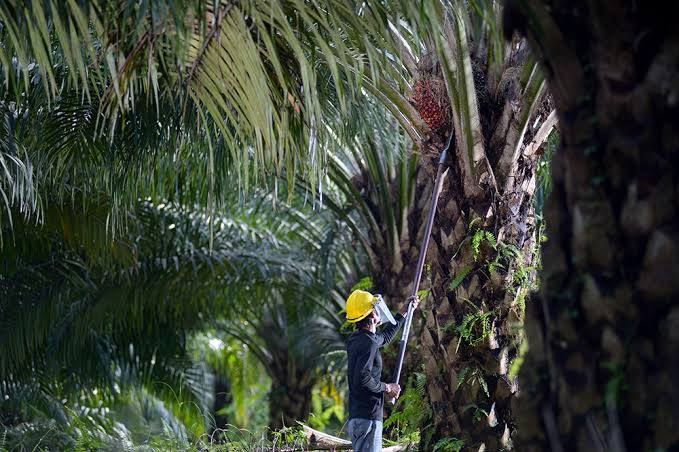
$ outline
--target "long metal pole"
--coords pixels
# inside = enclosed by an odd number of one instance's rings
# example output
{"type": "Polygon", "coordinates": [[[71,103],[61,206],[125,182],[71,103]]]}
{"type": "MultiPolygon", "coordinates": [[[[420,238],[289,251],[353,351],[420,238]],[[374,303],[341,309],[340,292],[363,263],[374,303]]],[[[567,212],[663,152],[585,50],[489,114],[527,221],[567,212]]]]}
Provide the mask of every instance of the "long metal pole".
{"type": "MultiPolygon", "coordinates": [[[[441,155],[438,164],[437,174],[432,196],[432,202],[429,213],[423,240],[419,255],[415,276],[413,282],[413,287],[411,295],[409,299],[416,297],[418,292],[427,251],[439,196],[444,178],[445,173],[444,168],[448,150],[450,146],[452,135],[451,134],[441,155]]],[[[414,310],[411,300],[409,304],[405,320],[402,336],[394,381],[398,385],[403,363],[414,310]]],[[[395,404],[396,398],[391,398],[390,403],[395,404]]]]}

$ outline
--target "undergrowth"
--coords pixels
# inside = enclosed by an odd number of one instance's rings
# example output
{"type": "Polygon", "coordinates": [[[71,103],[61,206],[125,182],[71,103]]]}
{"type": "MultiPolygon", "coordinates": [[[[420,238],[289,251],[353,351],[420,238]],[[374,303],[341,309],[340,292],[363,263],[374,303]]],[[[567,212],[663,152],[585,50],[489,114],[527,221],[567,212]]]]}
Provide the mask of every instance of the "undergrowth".
{"type": "Polygon", "coordinates": [[[385,444],[398,444],[419,443],[420,439],[421,431],[426,431],[429,426],[433,413],[428,403],[427,390],[427,380],[423,368],[420,372],[415,372],[410,376],[406,389],[401,395],[398,400],[391,415],[385,420],[384,425],[385,430],[389,428],[392,433],[393,442],[385,439],[385,444]]]}
{"type": "Polygon", "coordinates": [[[135,441],[122,425],[111,431],[107,431],[99,426],[74,423],[68,427],[60,426],[52,420],[39,421],[12,427],[0,427],[0,452],[19,451],[67,451],[78,452],[95,451],[164,452],[168,451],[185,452],[272,452],[300,448],[307,444],[307,439],[302,427],[290,427],[275,431],[257,433],[231,426],[216,430],[210,435],[206,434],[194,440],[189,441],[166,434],[150,434],[141,441],[135,441]]]}

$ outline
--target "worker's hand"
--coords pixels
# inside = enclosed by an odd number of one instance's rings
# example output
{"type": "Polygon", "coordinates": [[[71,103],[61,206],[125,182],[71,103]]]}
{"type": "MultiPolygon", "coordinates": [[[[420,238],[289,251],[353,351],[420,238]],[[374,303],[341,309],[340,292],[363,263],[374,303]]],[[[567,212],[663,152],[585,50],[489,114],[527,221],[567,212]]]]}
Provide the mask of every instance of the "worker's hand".
{"type": "Polygon", "coordinates": [[[400,394],[401,389],[399,384],[393,383],[387,383],[386,385],[386,389],[385,393],[388,398],[398,398],[400,394]]]}
{"type": "Polygon", "coordinates": [[[401,314],[404,318],[407,316],[408,310],[408,306],[411,302],[413,306],[413,310],[417,309],[417,308],[419,304],[420,300],[418,296],[411,296],[406,299],[406,303],[407,302],[405,311],[401,312],[401,314]]]}

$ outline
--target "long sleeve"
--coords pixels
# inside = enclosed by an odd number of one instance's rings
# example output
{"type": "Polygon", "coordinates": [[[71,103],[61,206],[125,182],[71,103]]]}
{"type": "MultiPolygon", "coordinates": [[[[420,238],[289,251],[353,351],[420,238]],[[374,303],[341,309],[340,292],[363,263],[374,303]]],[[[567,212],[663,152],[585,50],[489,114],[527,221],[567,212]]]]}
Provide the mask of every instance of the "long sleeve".
{"type": "Polygon", "coordinates": [[[395,325],[391,324],[385,327],[383,331],[377,334],[379,347],[382,347],[389,344],[394,338],[399,329],[403,324],[405,320],[405,317],[399,313],[397,313],[394,318],[397,322],[395,325]]]}
{"type": "Polygon", "coordinates": [[[365,390],[375,393],[381,393],[386,391],[386,384],[372,377],[372,370],[375,356],[378,352],[378,347],[376,343],[371,343],[370,349],[365,349],[357,358],[356,365],[359,370],[360,384],[365,390]]]}

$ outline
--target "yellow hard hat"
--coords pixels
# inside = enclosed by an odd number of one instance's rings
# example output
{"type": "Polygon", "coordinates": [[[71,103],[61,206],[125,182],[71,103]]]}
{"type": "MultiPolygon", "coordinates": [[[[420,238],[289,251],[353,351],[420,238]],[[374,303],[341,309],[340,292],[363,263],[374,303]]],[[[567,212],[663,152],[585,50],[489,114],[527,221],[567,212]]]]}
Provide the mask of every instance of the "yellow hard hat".
{"type": "Polygon", "coordinates": [[[346,302],[346,311],[347,321],[350,323],[355,323],[365,318],[374,310],[377,299],[371,293],[361,290],[356,290],[351,293],[346,302]]]}

